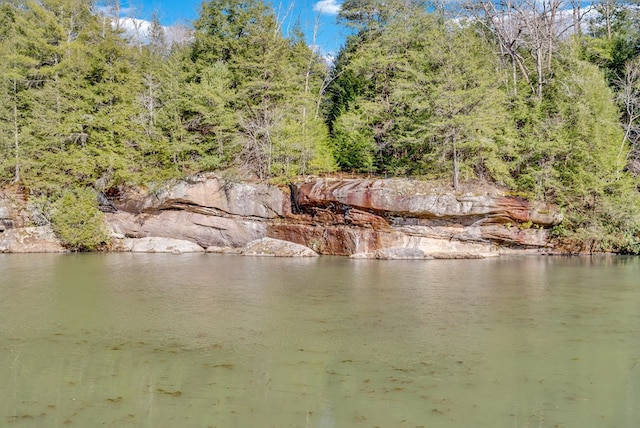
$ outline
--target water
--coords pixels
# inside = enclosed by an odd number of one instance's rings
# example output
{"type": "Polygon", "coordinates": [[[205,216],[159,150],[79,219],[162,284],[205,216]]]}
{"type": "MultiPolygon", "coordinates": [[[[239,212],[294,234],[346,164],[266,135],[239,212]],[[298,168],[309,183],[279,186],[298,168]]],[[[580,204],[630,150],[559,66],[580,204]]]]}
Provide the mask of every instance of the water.
{"type": "Polygon", "coordinates": [[[0,426],[19,427],[319,427],[637,427],[640,420],[640,259],[617,257],[575,258],[512,258],[453,261],[373,261],[326,257],[303,260],[211,255],[95,254],[87,255],[0,255],[0,426]]]}

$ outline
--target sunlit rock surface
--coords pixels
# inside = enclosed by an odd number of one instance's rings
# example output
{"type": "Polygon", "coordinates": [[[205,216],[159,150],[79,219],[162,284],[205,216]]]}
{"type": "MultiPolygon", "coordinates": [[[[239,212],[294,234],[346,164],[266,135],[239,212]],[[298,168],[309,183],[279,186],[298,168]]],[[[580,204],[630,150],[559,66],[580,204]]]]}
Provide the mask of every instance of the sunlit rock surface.
{"type": "Polygon", "coordinates": [[[50,226],[39,223],[42,219],[30,209],[26,195],[16,189],[5,189],[0,191],[0,253],[55,253],[67,251],[55,235],[50,226]]]}
{"type": "Polygon", "coordinates": [[[154,236],[192,241],[205,248],[241,248],[251,242],[267,237],[299,244],[321,254],[343,255],[366,254],[373,258],[430,258],[473,258],[497,256],[505,249],[549,248],[549,228],[561,221],[561,215],[552,207],[509,196],[495,187],[479,186],[458,192],[426,182],[406,179],[310,179],[283,188],[262,183],[231,182],[212,176],[194,178],[165,189],[152,192],[137,189],[124,189],[109,200],[113,212],[107,214],[107,220],[114,233],[134,238],[154,236]]]}
{"type": "Polygon", "coordinates": [[[319,256],[316,252],[305,246],[291,242],[270,238],[263,238],[249,243],[242,249],[242,254],[246,256],[264,256],[287,257],[315,257],[319,256]]]}
{"type": "Polygon", "coordinates": [[[323,254],[353,255],[374,254],[379,250],[390,248],[412,248],[422,251],[426,257],[445,258],[472,258],[498,256],[503,249],[548,248],[550,244],[549,228],[563,220],[553,207],[540,203],[532,203],[523,199],[509,196],[499,189],[485,185],[470,187],[460,192],[436,186],[429,182],[405,179],[318,179],[305,181],[294,186],[292,196],[292,215],[286,221],[271,224],[268,233],[272,236],[306,245],[323,254]]]}
{"type": "Polygon", "coordinates": [[[157,237],[147,237],[138,239],[126,238],[121,242],[121,250],[140,253],[171,253],[175,254],[190,253],[198,253],[203,252],[206,250],[198,245],[190,241],[176,239],[157,237]]]}
{"type": "MultiPolygon", "coordinates": [[[[262,183],[229,181],[208,173],[156,189],[125,187],[110,190],[100,196],[101,208],[105,213],[106,225],[115,239],[114,250],[132,251],[134,247],[123,246],[124,239],[163,238],[186,241],[210,252],[237,253],[250,243],[267,237],[301,245],[319,254],[391,259],[398,258],[474,258],[519,253],[550,253],[554,251],[550,235],[551,228],[563,219],[556,207],[511,196],[501,189],[485,184],[468,184],[459,192],[448,186],[410,179],[344,179],[310,178],[283,187],[262,183]]],[[[0,192],[0,251],[39,251],[36,242],[34,232],[20,235],[16,230],[42,223],[29,208],[25,197],[0,192]]],[[[51,251],[56,246],[47,244],[40,251],[51,251]]]]}
{"type": "Polygon", "coordinates": [[[264,221],[258,221],[251,219],[246,219],[240,216],[231,217],[212,214],[201,214],[174,208],[169,210],[160,210],[153,212],[130,213],[121,211],[106,214],[106,219],[111,230],[115,233],[131,238],[139,238],[151,236],[170,238],[191,241],[205,248],[213,246],[226,247],[241,247],[251,241],[264,237],[266,232],[266,225],[264,221]]]}
{"type": "Polygon", "coordinates": [[[0,233],[0,253],[56,253],[65,252],[66,250],[62,245],[49,226],[41,226],[37,227],[27,227],[13,228],[0,233]]]}

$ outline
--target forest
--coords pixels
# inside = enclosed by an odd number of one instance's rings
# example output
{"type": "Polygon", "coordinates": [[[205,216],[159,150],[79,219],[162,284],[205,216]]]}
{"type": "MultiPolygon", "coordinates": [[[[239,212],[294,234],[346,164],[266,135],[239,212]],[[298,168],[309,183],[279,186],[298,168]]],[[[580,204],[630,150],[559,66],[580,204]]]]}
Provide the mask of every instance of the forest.
{"type": "MultiPolygon", "coordinates": [[[[593,251],[640,254],[640,9],[636,3],[612,0],[586,4],[575,0],[482,0],[438,3],[419,0],[344,0],[338,19],[350,34],[333,62],[310,47],[298,24],[285,35],[272,5],[258,0],[205,0],[192,27],[170,33],[155,15],[147,32],[134,34],[123,27],[117,1],[100,8],[92,0],[0,0],[0,187],[19,189],[29,195],[40,223],[51,223],[62,236],[66,228],[99,220],[97,197],[124,185],[160,186],[168,181],[215,170],[230,180],[264,180],[283,185],[301,176],[340,173],[385,177],[408,177],[446,182],[457,190],[467,182],[485,182],[505,188],[512,195],[554,203],[563,209],[564,221],[552,231],[557,239],[579,243],[593,251]]],[[[89,233],[70,245],[90,249],[104,237],[89,233]]]]}

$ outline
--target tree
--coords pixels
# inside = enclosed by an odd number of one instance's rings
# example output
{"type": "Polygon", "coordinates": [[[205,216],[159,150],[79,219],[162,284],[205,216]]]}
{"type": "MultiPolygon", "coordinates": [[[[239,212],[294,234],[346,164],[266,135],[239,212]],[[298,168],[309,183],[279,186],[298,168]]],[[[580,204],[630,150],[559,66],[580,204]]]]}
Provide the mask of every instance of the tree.
{"type": "Polygon", "coordinates": [[[373,168],[368,161],[374,156],[376,171],[393,174],[418,173],[441,177],[448,171],[457,189],[461,170],[469,177],[476,176],[504,180],[508,174],[500,155],[500,138],[507,133],[506,98],[490,47],[473,26],[447,19],[441,14],[423,12],[392,18],[375,37],[353,37],[341,53],[336,64],[337,77],[328,90],[332,101],[328,109],[339,163],[344,168],[358,170],[373,168]],[[443,168],[450,161],[451,168],[443,168]]]}
{"type": "Polygon", "coordinates": [[[393,20],[404,20],[417,13],[423,13],[426,7],[426,2],[422,0],[345,0],[340,7],[339,19],[347,25],[362,34],[371,33],[382,29],[393,20]]]}
{"type": "Polygon", "coordinates": [[[3,175],[15,183],[20,183],[26,156],[24,154],[25,149],[24,144],[26,137],[23,131],[25,116],[28,116],[28,105],[29,99],[26,95],[26,90],[33,82],[39,79],[33,75],[38,64],[36,60],[30,56],[30,39],[34,36],[36,29],[26,20],[22,11],[20,2],[5,2],[0,5],[0,56],[2,67],[0,71],[2,98],[2,105],[0,112],[0,130],[4,144],[3,175]]]}
{"type": "Polygon", "coordinates": [[[411,131],[428,141],[432,149],[427,157],[430,161],[429,168],[437,170],[443,163],[435,160],[449,158],[451,162],[451,175],[454,188],[458,190],[461,171],[468,177],[490,178],[496,181],[508,180],[507,168],[501,158],[506,135],[510,132],[506,108],[507,102],[506,93],[500,83],[500,76],[495,73],[497,65],[490,49],[478,35],[474,27],[461,23],[461,27],[450,30],[441,24],[430,33],[430,43],[423,58],[418,58],[413,78],[410,82],[410,89],[405,91],[414,102],[412,104],[426,110],[420,115],[425,119],[411,131]],[[459,52],[466,52],[463,57],[459,52]]]}
{"type": "Polygon", "coordinates": [[[88,251],[95,250],[106,243],[109,239],[103,225],[103,215],[98,209],[96,195],[92,190],[83,188],[65,190],[61,195],[52,205],[51,219],[53,230],[66,246],[75,251],[88,251]]]}
{"type": "MultiPolygon", "coordinates": [[[[628,154],[632,156],[628,165],[632,172],[637,175],[640,173],[639,154],[640,144],[640,59],[637,57],[626,64],[624,75],[615,83],[618,90],[617,97],[623,112],[624,136],[620,143],[618,154],[620,160],[626,153],[626,149],[629,145],[634,149],[628,154]]],[[[619,173],[622,165],[619,165],[618,172],[619,173]]]]}
{"type": "Polygon", "coordinates": [[[470,9],[481,12],[479,21],[485,24],[498,43],[502,54],[510,59],[513,71],[515,86],[516,74],[520,74],[532,92],[541,100],[543,91],[553,75],[554,56],[558,49],[559,41],[574,29],[574,25],[579,24],[582,16],[577,11],[574,20],[563,19],[562,12],[569,6],[567,0],[513,0],[504,2],[483,1],[478,4],[470,3],[470,9]]]}
{"type": "Polygon", "coordinates": [[[320,66],[320,59],[302,41],[301,33],[297,30],[292,38],[284,38],[273,10],[261,2],[254,0],[239,1],[215,0],[202,6],[202,14],[197,22],[192,57],[198,69],[194,83],[202,85],[202,73],[210,67],[224,68],[229,79],[224,103],[218,103],[222,108],[218,117],[228,118],[224,127],[214,126],[218,131],[214,137],[219,143],[219,153],[226,159],[233,158],[232,163],[260,178],[282,175],[286,176],[306,172],[312,164],[317,168],[330,168],[331,162],[327,157],[326,144],[326,130],[314,106],[317,102],[315,93],[319,93],[325,69],[320,66]],[[233,139],[227,139],[226,135],[234,135],[233,139]]]}
{"type": "Polygon", "coordinates": [[[637,9],[632,3],[612,0],[605,0],[595,4],[593,17],[588,22],[588,33],[582,39],[583,56],[591,62],[604,69],[609,83],[615,87],[625,72],[626,63],[631,60],[640,53],[640,14],[637,9]]]}

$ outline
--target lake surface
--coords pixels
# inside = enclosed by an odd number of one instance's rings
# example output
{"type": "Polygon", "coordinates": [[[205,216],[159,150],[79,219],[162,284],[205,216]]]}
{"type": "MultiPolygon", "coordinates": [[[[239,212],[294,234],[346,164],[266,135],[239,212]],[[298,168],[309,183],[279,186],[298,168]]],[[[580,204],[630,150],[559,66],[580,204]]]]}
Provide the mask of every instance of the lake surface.
{"type": "Polygon", "coordinates": [[[484,260],[374,261],[329,257],[307,260],[212,255],[112,254],[0,256],[0,426],[21,427],[322,427],[640,427],[640,259],[620,257],[568,258],[507,258],[484,260]]]}

